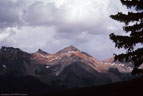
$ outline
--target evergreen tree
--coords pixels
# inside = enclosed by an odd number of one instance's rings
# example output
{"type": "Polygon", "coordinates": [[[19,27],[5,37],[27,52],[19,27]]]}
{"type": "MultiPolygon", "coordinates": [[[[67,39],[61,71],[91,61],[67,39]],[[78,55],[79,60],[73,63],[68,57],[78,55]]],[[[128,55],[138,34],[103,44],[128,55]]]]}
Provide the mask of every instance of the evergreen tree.
{"type": "Polygon", "coordinates": [[[118,49],[122,48],[126,49],[126,53],[124,53],[117,55],[115,53],[115,60],[117,60],[121,62],[131,62],[135,65],[134,69],[132,73],[135,74],[143,73],[142,69],[139,69],[140,65],[143,64],[143,32],[143,0],[120,0],[122,4],[126,6],[126,7],[131,10],[126,14],[119,12],[115,15],[111,15],[110,17],[115,20],[122,22],[125,24],[123,27],[124,32],[129,33],[129,35],[121,35],[113,34],[115,33],[110,34],[110,39],[115,43],[115,47],[120,48],[118,49]],[[140,46],[141,47],[135,48],[135,47],[138,43],[140,46]],[[138,70],[140,71],[137,71],[138,70]]]}

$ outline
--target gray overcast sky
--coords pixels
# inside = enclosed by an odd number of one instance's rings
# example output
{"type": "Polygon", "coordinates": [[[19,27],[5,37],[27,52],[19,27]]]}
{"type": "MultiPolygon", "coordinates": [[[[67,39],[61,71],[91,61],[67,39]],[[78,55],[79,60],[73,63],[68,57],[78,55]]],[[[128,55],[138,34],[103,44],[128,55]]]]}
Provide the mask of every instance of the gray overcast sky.
{"type": "Polygon", "coordinates": [[[0,46],[11,46],[20,48],[25,51],[30,52],[35,52],[40,48],[50,53],[54,53],[69,45],[73,45],[81,50],[86,52],[90,54],[100,60],[103,60],[112,57],[114,52],[118,53],[122,51],[115,48],[113,43],[109,38],[109,34],[113,32],[120,34],[122,34],[122,26],[120,23],[113,20],[108,17],[112,14],[116,14],[118,11],[122,11],[126,12],[125,7],[121,5],[120,0],[0,0],[0,46]]]}

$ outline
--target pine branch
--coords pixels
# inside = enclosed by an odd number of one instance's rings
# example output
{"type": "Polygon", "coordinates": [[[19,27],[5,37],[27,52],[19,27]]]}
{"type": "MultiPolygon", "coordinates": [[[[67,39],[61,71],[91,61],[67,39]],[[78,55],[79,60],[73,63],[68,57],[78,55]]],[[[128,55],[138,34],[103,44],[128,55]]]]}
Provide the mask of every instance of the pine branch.
{"type": "Polygon", "coordinates": [[[115,15],[111,15],[110,17],[115,20],[125,23],[127,25],[131,22],[139,21],[143,19],[143,12],[134,13],[132,12],[128,12],[128,14],[124,14],[121,12],[117,12],[119,13],[115,15]]]}
{"type": "Polygon", "coordinates": [[[142,10],[143,10],[143,0],[120,0],[122,4],[127,6],[128,10],[129,9],[133,7],[135,7],[135,8],[137,11],[142,10]]]}
{"type": "Polygon", "coordinates": [[[128,32],[132,31],[130,32],[136,32],[142,29],[143,29],[143,23],[139,23],[141,24],[136,24],[132,26],[127,26],[123,27],[124,31],[128,32]]]}
{"type": "Polygon", "coordinates": [[[143,38],[142,40],[143,34],[143,29],[140,31],[135,31],[130,34],[131,37],[142,39],[137,41],[140,41],[142,44],[143,42],[143,38]]]}
{"type": "Polygon", "coordinates": [[[142,63],[143,65],[143,54],[142,56],[143,52],[143,48],[139,48],[136,50],[131,52],[127,52],[126,54],[115,55],[115,62],[117,60],[121,62],[131,62],[136,66],[134,67],[139,67],[142,63]]]}
{"type": "MultiPolygon", "coordinates": [[[[128,36],[116,35],[113,33],[111,34],[110,35],[110,39],[115,43],[115,47],[120,48],[118,49],[123,48],[124,48],[129,51],[131,51],[135,48],[134,47],[137,43],[141,43],[142,45],[143,41],[143,35],[134,34],[130,34],[133,36],[128,36]]],[[[140,33],[143,34],[143,32],[140,33]]]]}

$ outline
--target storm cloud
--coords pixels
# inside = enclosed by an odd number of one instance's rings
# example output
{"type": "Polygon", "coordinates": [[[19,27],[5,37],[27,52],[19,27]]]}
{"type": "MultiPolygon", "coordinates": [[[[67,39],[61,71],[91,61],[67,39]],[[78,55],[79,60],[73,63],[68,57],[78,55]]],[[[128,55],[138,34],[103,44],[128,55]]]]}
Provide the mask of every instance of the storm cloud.
{"type": "Polygon", "coordinates": [[[101,60],[106,59],[112,56],[115,52],[119,53],[123,50],[118,50],[114,48],[114,44],[112,42],[109,38],[109,34],[113,32],[120,33],[122,32],[122,28],[121,24],[109,18],[110,15],[118,12],[119,11],[125,11],[119,0],[0,0],[0,46],[10,46],[17,47],[29,52],[35,52],[40,48],[50,53],[54,53],[59,50],[69,45],[73,45],[80,49],[88,53],[101,60]]]}

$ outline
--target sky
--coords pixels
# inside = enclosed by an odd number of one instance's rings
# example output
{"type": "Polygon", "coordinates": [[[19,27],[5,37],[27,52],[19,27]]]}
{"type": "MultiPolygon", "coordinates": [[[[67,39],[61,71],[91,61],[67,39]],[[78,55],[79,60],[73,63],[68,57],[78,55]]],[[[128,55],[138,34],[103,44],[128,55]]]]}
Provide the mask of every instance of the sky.
{"type": "Polygon", "coordinates": [[[122,24],[116,21],[112,20],[109,16],[115,14],[120,11],[126,12],[125,8],[120,2],[120,0],[0,0],[0,47],[3,46],[20,48],[25,51],[31,53],[36,52],[39,48],[44,50],[50,53],[55,53],[60,50],[67,46],[72,45],[76,47],[82,51],[86,52],[100,60],[103,60],[112,57],[114,53],[120,53],[125,50],[119,50],[114,47],[114,43],[109,39],[109,34],[113,32],[117,34],[124,34],[122,28],[122,24]]]}

